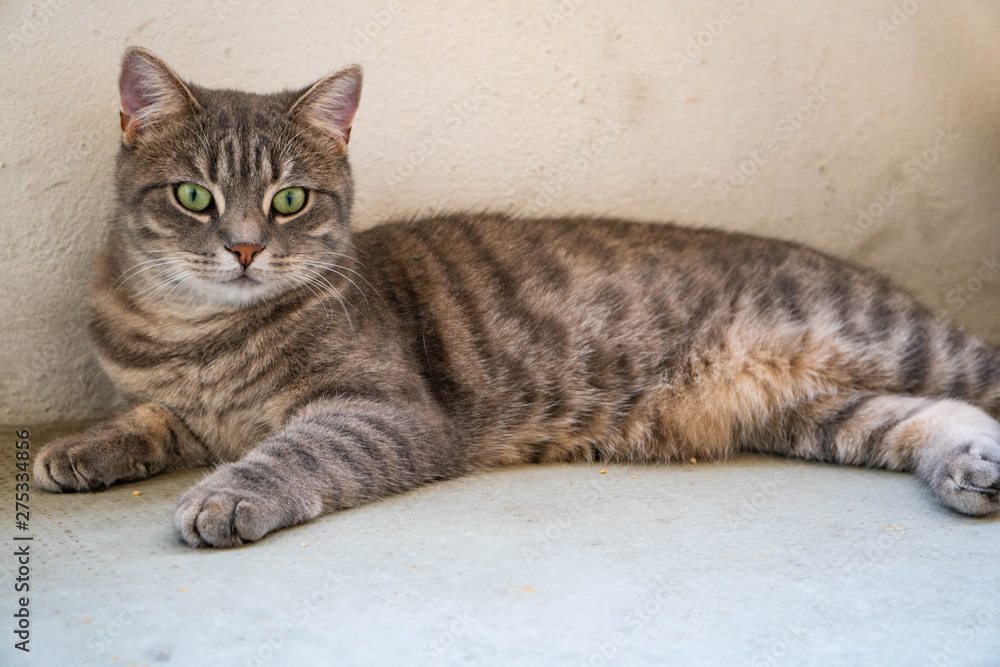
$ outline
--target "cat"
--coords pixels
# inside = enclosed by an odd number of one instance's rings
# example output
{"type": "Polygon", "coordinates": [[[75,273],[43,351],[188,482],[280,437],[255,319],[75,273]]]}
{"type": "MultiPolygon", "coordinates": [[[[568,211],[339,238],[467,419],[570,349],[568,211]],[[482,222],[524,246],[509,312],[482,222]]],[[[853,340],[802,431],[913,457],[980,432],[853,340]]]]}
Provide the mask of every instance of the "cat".
{"type": "Polygon", "coordinates": [[[1000,349],[942,321],[879,275],[796,244],[719,231],[606,219],[524,219],[492,214],[449,215],[384,224],[360,233],[351,232],[353,183],[346,151],[362,85],[361,69],[349,66],[300,91],[263,95],[187,85],[151,52],[133,46],[123,56],[120,83],[122,143],[116,169],[117,209],[98,265],[90,332],[100,362],[131,408],[88,431],[49,443],[33,467],[37,482],[49,491],[88,491],[192,466],[219,465],[180,499],[173,518],[181,539],[191,546],[231,547],[259,539],[271,532],[420,485],[506,464],[565,461],[658,462],[696,458],[719,460],[742,450],[914,472],[947,507],[972,516],[1000,511],[1000,349]]]}

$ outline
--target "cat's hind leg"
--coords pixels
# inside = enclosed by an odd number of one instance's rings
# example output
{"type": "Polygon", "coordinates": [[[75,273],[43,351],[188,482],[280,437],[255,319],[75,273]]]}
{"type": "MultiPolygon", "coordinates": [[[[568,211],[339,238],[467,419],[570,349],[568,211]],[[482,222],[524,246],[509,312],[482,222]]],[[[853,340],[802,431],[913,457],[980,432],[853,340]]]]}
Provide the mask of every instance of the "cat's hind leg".
{"type": "Polygon", "coordinates": [[[742,448],[816,460],[913,472],[928,485],[944,505],[964,514],[983,515],[1000,511],[1000,423],[975,406],[960,401],[866,392],[850,392],[826,396],[774,413],[764,428],[742,436],[742,448]]]}

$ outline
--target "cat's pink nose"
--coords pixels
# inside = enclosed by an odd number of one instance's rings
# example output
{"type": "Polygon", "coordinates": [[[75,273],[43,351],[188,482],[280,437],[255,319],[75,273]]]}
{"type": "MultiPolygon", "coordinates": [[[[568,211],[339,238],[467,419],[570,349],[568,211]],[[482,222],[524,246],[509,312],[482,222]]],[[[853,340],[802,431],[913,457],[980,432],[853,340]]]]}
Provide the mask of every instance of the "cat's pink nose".
{"type": "Polygon", "coordinates": [[[245,269],[249,267],[255,256],[262,250],[261,246],[253,244],[239,244],[226,248],[235,255],[236,255],[240,263],[245,269]]]}

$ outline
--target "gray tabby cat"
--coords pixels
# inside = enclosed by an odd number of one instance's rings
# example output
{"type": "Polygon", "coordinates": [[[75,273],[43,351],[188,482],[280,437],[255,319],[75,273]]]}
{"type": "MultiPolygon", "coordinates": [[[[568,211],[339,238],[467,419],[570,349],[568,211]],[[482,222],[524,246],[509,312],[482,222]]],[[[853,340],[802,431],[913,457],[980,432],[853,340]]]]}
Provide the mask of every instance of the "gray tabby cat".
{"type": "Polygon", "coordinates": [[[504,464],[562,461],[666,461],[694,457],[718,460],[742,450],[915,472],[949,508],[974,516],[1000,511],[1000,350],[940,320],[878,275],[793,244],[707,230],[596,219],[521,220],[498,215],[456,215],[389,224],[351,234],[352,179],[346,149],[361,89],[361,69],[344,68],[303,91],[263,95],[188,86],[150,52],[133,47],[125,53],[120,81],[123,144],[117,164],[118,208],[99,267],[91,332],[101,363],[132,408],[84,433],[51,443],[35,462],[36,481],[50,491],[94,490],[172,470],[218,463],[216,470],[181,497],[173,519],[183,539],[192,546],[230,547],[258,539],[275,530],[428,483],[504,464]]]}

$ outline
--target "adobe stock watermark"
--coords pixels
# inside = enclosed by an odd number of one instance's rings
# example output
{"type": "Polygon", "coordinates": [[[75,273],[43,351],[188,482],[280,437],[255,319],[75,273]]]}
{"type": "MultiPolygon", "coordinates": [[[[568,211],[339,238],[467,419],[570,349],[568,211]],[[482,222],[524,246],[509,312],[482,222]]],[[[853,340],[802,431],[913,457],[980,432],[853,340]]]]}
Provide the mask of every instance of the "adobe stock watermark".
{"type": "Polygon", "coordinates": [[[703,29],[687,39],[684,50],[674,52],[672,59],[679,72],[683,72],[684,68],[689,65],[694,65],[725,31],[727,27],[735,22],[738,15],[747,10],[751,4],[751,0],[731,0],[732,4],[736,6],[736,11],[727,8],[720,11],[717,16],[712,17],[703,21],[703,29]]]}
{"type": "Polygon", "coordinates": [[[574,16],[581,7],[585,4],[585,0],[557,0],[554,8],[551,8],[546,11],[543,19],[548,28],[552,28],[574,16]]]}
{"type": "Polygon", "coordinates": [[[766,139],[737,162],[726,181],[721,181],[716,184],[717,193],[726,201],[739,189],[745,187],[756,174],[770,161],[771,157],[780,151],[782,143],[815,118],[817,112],[827,104],[832,95],[828,87],[829,80],[809,87],[809,94],[803,103],[791,112],[785,114],[775,123],[774,134],[766,139]]]}
{"type": "Polygon", "coordinates": [[[117,147],[115,138],[109,142],[107,136],[95,129],[91,129],[81,136],[77,136],[73,142],[65,145],[62,149],[59,161],[63,166],[68,168],[89,157],[100,147],[110,148],[117,147]]]}
{"type": "Polygon", "coordinates": [[[855,221],[844,228],[850,244],[853,244],[870,230],[902,196],[910,185],[917,182],[944,154],[948,152],[961,136],[959,132],[953,130],[952,125],[948,125],[939,129],[932,143],[920,153],[913,156],[902,164],[901,171],[908,178],[894,180],[888,188],[876,194],[874,200],[866,208],[858,207],[855,221]]]}
{"type": "MultiPolygon", "coordinates": [[[[564,538],[576,524],[572,516],[560,516],[551,521],[545,528],[535,531],[532,536],[531,544],[522,546],[520,550],[522,558],[526,563],[532,562],[543,556],[557,542],[564,538]]],[[[632,464],[627,463],[622,465],[610,465],[590,477],[587,486],[594,492],[588,496],[588,504],[592,506],[596,505],[605,499],[608,490],[615,487],[620,479],[626,478],[631,473],[633,468],[632,464]]]]}
{"type": "Polygon", "coordinates": [[[91,661],[91,657],[99,658],[107,653],[109,654],[115,643],[138,619],[141,614],[147,611],[147,607],[141,602],[120,603],[120,608],[114,618],[96,629],[87,639],[85,643],[90,653],[78,653],[75,658],[73,664],[78,667],[87,667],[93,664],[103,664],[107,661],[107,657],[95,663],[91,661]]]}
{"type": "Polygon", "coordinates": [[[786,622],[783,629],[778,636],[768,642],[766,648],[752,656],[750,663],[751,667],[774,667],[788,654],[791,649],[801,642],[806,633],[800,622],[797,620],[786,622]]]}
{"type": "Polygon", "coordinates": [[[456,645],[458,641],[478,625],[478,621],[467,612],[454,614],[445,628],[434,638],[428,641],[420,651],[421,663],[411,663],[410,667],[416,667],[420,664],[427,664],[436,662],[456,645]]]}
{"type": "Polygon", "coordinates": [[[892,5],[892,10],[887,19],[879,19],[876,24],[884,40],[888,41],[891,35],[904,27],[919,10],[926,0],[904,0],[902,3],[892,5]]]}
{"type": "Polygon", "coordinates": [[[530,201],[529,210],[530,215],[537,215],[550,206],[565,192],[567,186],[579,177],[579,173],[591,166],[595,159],[605,153],[611,144],[615,143],[622,136],[622,129],[616,119],[607,118],[602,121],[601,130],[586,140],[582,146],[573,153],[569,159],[557,167],[553,176],[544,180],[540,189],[530,201]]]}
{"type": "Polygon", "coordinates": [[[963,282],[956,284],[946,295],[946,301],[949,307],[938,314],[946,317],[952,313],[960,311],[970,302],[974,300],[986,284],[996,279],[1000,273],[1000,256],[994,254],[990,257],[983,256],[973,275],[963,282]]]}
{"type": "Polygon", "coordinates": [[[341,48],[343,56],[347,59],[357,59],[365,48],[371,44],[376,37],[392,24],[399,15],[403,13],[404,7],[400,0],[388,0],[382,7],[370,13],[366,19],[353,27],[352,35],[353,39],[348,43],[343,44],[341,48]]]}
{"type": "Polygon", "coordinates": [[[1000,621],[1000,580],[994,585],[983,605],[968,617],[959,630],[953,634],[953,639],[940,649],[928,655],[922,667],[946,667],[953,664],[969,664],[968,660],[958,660],[969,643],[978,634],[984,631],[995,633],[1000,621]]]}
{"type": "Polygon", "coordinates": [[[419,167],[425,163],[429,157],[435,153],[438,147],[446,142],[450,131],[462,126],[472,118],[487,102],[499,97],[498,91],[488,76],[480,76],[478,79],[479,85],[472,93],[454,103],[443,113],[441,123],[436,127],[402,158],[394,169],[384,171],[383,175],[386,183],[392,189],[413,175],[419,167]]]}
{"type": "Polygon", "coordinates": [[[855,573],[859,573],[870,568],[887,559],[899,542],[905,539],[905,533],[893,526],[886,526],[874,540],[866,540],[862,545],[855,547],[851,544],[851,549],[854,553],[847,554],[834,563],[835,570],[849,570],[855,573]]]}
{"type": "Polygon", "coordinates": [[[321,585],[311,592],[300,597],[286,610],[285,618],[276,629],[264,635],[252,650],[245,663],[247,667],[261,667],[278,653],[294,633],[311,619],[318,609],[340,590],[344,578],[341,571],[337,570],[330,573],[321,585]]]}
{"type": "Polygon", "coordinates": [[[587,485],[594,493],[589,496],[587,501],[591,506],[599,503],[605,500],[608,490],[618,485],[618,480],[627,479],[635,467],[632,463],[625,463],[623,464],[610,464],[599,473],[590,478],[587,485]]]}
{"type": "Polygon", "coordinates": [[[246,3],[246,0],[216,0],[212,5],[213,10],[215,11],[217,20],[222,21],[229,17],[235,10],[246,3]]]}
{"type": "Polygon", "coordinates": [[[657,587],[652,591],[649,599],[642,603],[634,606],[624,617],[622,621],[622,627],[603,640],[597,642],[595,651],[579,662],[579,667],[603,667],[619,656],[624,647],[656,617],[661,613],[671,599],[676,598],[681,589],[670,581],[656,579],[657,587]]]}
{"type": "Polygon", "coordinates": [[[727,519],[731,529],[754,520],[781,492],[789,482],[792,472],[801,472],[806,464],[802,461],[792,469],[780,468],[772,474],[771,479],[756,484],[753,492],[743,497],[737,514],[730,515],[727,519]]]}
{"type": "Polygon", "coordinates": [[[543,530],[535,531],[532,537],[532,542],[530,546],[522,546],[520,550],[522,558],[527,563],[535,561],[547,552],[555,542],[559,541],[566,535],[566,531],[575,524],[571,516],[557,518],[543,530]]]}
{"type": "Polygon", "coordinates": [[[8,44],[14,49],[22,49],[39,37],[49,26],[58,9],[69,6],[69,0],[47,0],[31,5],[31,14],[16,24],[8,34],[8,44]]]}

